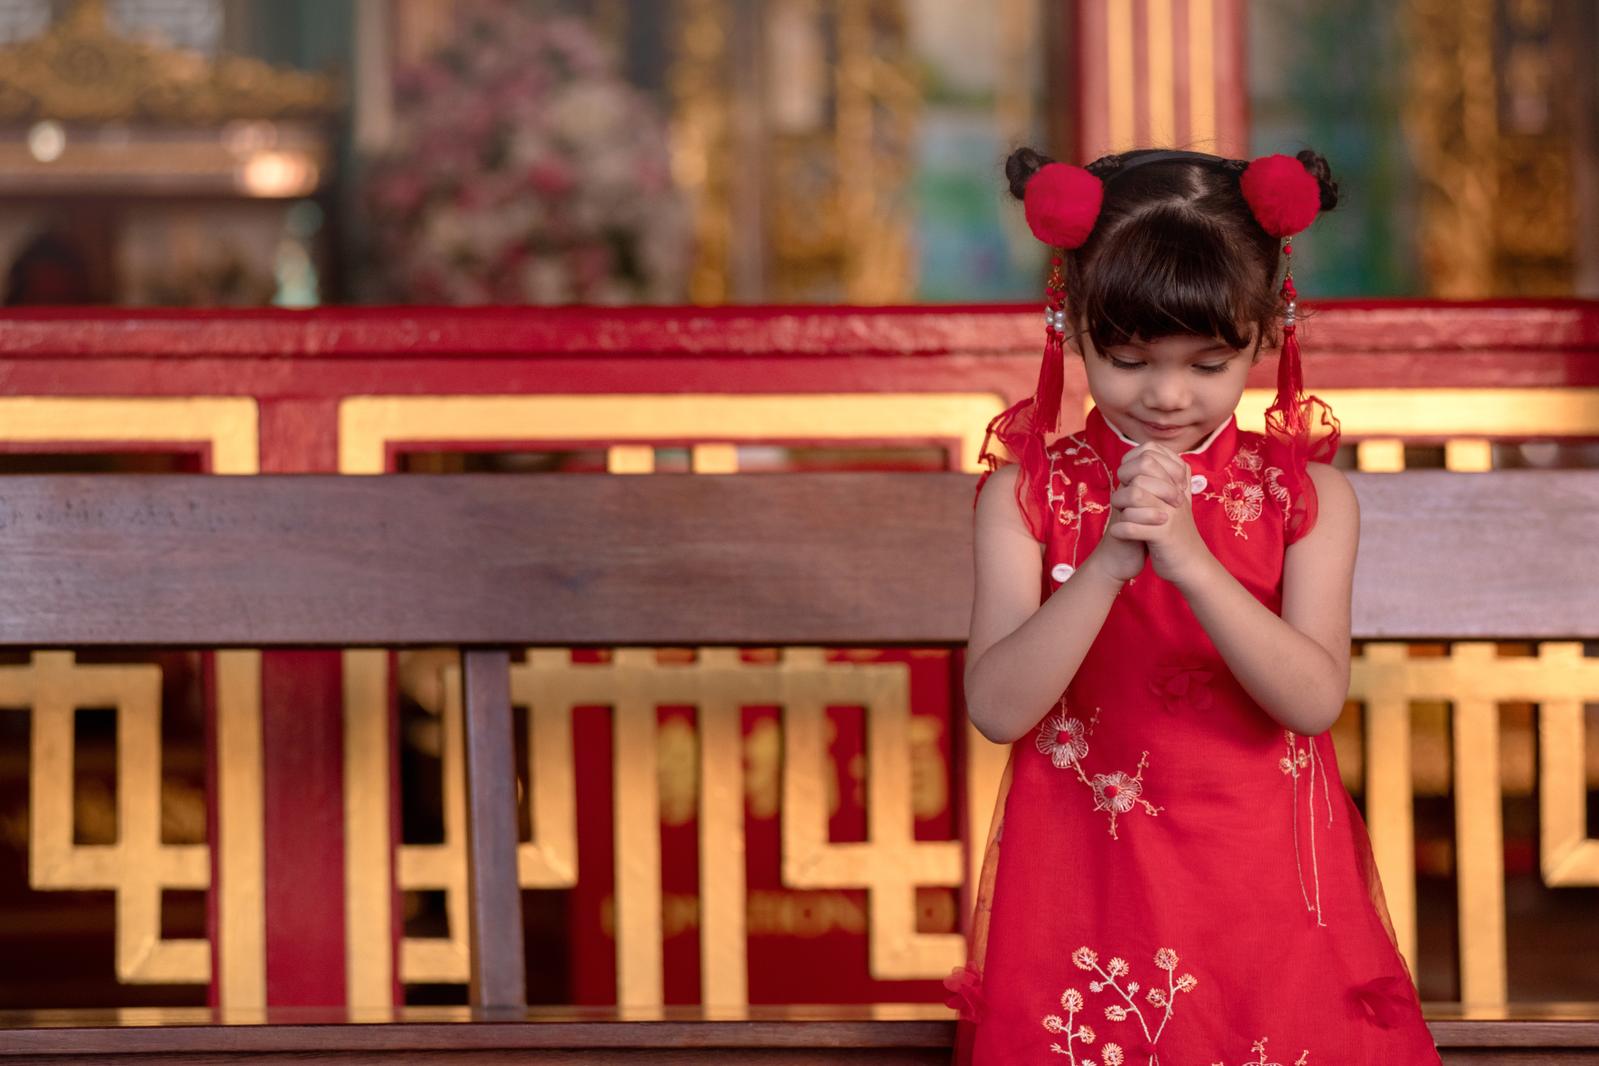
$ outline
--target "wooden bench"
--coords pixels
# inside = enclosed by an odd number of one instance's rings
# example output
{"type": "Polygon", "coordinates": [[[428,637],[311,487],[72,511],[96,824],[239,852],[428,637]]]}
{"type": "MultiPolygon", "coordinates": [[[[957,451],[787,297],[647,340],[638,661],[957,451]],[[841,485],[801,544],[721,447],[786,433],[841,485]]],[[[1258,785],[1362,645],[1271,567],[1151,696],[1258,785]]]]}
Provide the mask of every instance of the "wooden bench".
{"type": "MultiPolygon", "coordinates": [[[[414,1062],[583,1061],[934,1062],[946,1060],[954,1029],[943,1007],[752,1008],[733,1014],[673,1008],[641,1016],[570,1008],[526,1008],[516,866],[517,818],[508,679],[511,649],[533,646],[704,645],[961,645],[969,613],[972,476],[923,474],[419,476],[377,478],[120,476],[0,478],[0,645],[18,649],[106,647],[461,647],[463,654],[470,882],[471,1010],[398,1010],[380,1026],[339,1011],[272,1012],[255,1018],[191,1011],[0,1015],[0,1061],[374,1061],[400,1052],[414,1062]]],[[[1354,476],[1366,516],[1354,635],[1390,639],[1465,637],[1532,640],[1599,633],[1593,530],[1599,529],[1599,474],[1584,472],[1415,473],[1354,476]]],[[[1430,1014],[1447,1062],[1599,1063],[1599,1010],[1575,1007],[1478,1018],[1445,1009],[1430,1014]]]]}

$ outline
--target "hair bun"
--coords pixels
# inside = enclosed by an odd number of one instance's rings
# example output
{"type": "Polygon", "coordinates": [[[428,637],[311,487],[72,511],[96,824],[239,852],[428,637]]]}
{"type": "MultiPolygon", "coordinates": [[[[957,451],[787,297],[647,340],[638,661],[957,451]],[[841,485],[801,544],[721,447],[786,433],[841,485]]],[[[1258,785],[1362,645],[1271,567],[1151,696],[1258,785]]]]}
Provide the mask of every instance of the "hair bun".
{"type": "Polygon", "coordinates": [[[1024,201],[1028,183],[1039,170],[1056,161],[1029,147],[1021,147],[1012,152],[1005,162],[1005,171],[1011,194],[1015,199],[1024,201]]]}
{"type": "Polygon", "coordinates": [[[1305,149],[1298,152],[1296,157],[1310,174],[1316,178],[1320,192],[1320,211],[1329,211],[1336,207],[1339,199],[1339,188],[1337,182],[1333,180],[1330,166],[1323,156],[1311,149],[1305,149]]]}

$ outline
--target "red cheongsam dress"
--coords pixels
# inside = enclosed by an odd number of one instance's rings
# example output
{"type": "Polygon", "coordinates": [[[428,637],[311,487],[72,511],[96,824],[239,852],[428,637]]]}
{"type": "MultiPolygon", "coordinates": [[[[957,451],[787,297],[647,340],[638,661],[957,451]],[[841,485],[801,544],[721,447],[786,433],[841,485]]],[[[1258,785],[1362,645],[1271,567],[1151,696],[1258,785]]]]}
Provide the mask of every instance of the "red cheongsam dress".
{"type": "MultiPolygon", "coordinates": [[[[969,962],[947,981],[961,1014],[956,1062],[988,1066],[1062,1062],[1086,1066],[1411,1066],[1440,1063],[1403,957],[1397,952],[1362,819],[1341,782],[1330,736],[1298,736],[1271,718],[1236,681],[1179,590],[1147,566],[1122,589],[1071,684],[1042,721],[1011,747],[979,887],[969,962]]],[[[1284,549],[1314,524],[1314,503],[1292,498],[1314,491],[1301,463],[1297,477],[1284,475],[1289,453],[1230,419],[1184,458],[1191,468],[1192,512],[1203,541],[1234,577],[1272,612],[1281,613],[1284,549]]],[[[1084,430],[1041,449],[1023,476],[1046,479],[1044,595],[1061,586],[1104,535],[1116,472],[1132,443],[1093,409],[1084,430]]]]}

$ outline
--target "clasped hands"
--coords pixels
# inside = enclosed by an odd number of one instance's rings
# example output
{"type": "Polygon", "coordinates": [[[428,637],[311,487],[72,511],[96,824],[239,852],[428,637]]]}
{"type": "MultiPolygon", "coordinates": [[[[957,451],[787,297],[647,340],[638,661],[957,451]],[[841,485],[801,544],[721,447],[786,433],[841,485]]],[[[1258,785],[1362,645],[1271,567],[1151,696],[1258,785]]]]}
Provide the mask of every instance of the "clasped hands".
{"type": "Polygon", "coordinates": [[[1116,473],[1120,485],[1110,496],[1111,511],[1102,547],[1115,555],[1126,577],[1134,576],[1142,567],[1146,553],[1157,575],[1179,586],[1202,573],[1215,559],[1196,528],[1191,509],[1191,469],[1177,454],[1155,441],[1140,444],[1128,452],[1116,473]]]}

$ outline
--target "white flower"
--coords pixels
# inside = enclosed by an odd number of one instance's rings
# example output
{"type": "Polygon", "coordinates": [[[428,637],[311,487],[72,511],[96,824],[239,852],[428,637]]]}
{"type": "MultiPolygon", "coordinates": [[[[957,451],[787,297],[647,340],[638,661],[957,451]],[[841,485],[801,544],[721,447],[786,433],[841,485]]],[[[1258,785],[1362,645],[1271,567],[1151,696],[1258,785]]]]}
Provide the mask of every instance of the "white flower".
{"type": "Polygon", "coordinates": [[[1174,950],[1169,948],[1163,948],[1158,950],[1155,957],[1155,965],[1162,970],[1171,971],[1175,970],[1178,961],[1178,957],[1174,950]]]}
{"type": "Polygon", "coordinates": [[[1108,1066],[1123,1066],[1125,1059],[1123,1050],[1119,1045],[1112,1043],[1106,1043],[1102,1048],[1103,1061],[1108,1066]]]}
{"type": "Polygon", "coordinates": [[[1130,968],[1127,962],[1122,957],[1112,957],[1107,964],[1107,971],[1112,978],[1116,977],[1123,976],[1130,972],[1130,968]]]}
{"type": "Polygon", "coordinates": [[[1230,481],[1223,491],[1223,508],[1228,519],[1236,523],[1255,520],[1261,515],[1265,491],[1258,484],[1230,481]]]}
{"type": "Polygon", "coordinates": [[[1096,774],[1090,782],[1094,794],[1096,810],[1124,813],[1132,809],[1140,797],[1142,786],[1139,780],[1119,770],[1109,774],[1096,774]]]}
{"type": "Polygon", "coordinates": [[[1086,971],[1094,969],[1097,964],[1097,954],[1087,946],[1081,946],[1072,954],[1072,961],[1078,968],[1086,971]]]}
{"type": "Polygon", "coordinates": [[[1087,754],[1089,749],[1085,737],[1085,728],[1080,720],[1069,717],[1063,712],[1056,712],[1043,722],[1035,739],[1035,745],[1040,752],[1049,756],[1054,767],[1064,769],[1070,767],[1087,754]]]}
{"type": "Polygon", "coordinates": [[[1070,1012],[1075,1013],[1081,1011],[1084,1006],[1084,1000],[1082,994],[1076,989],[1067,989],[1063,994],[1061,1000],[1063,1007],[1070,1012]]]}
{"type": "Polygon", "coordinates": [[[1119,1005],[1108,1005],[1105,1009],[1106,1018],[1111,1021],[1124,1021],[1128,1014],[1127,1009],[1119,1005]]]}
{"type": "Polygon", "coordinates": [[[1065,1031],[1065,1023],[1059,1016],[1051,1014],[1044,1017],[1042,1024],[1047,1031],[1054,1032],[1061,1032],[1065,1031]]]}

